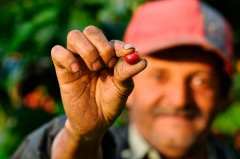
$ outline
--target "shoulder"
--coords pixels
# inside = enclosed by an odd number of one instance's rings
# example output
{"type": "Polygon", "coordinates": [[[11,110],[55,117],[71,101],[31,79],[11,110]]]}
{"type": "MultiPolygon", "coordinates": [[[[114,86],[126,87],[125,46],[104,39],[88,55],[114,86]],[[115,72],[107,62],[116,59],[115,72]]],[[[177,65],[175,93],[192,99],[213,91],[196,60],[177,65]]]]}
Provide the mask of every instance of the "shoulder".
{"type": "Polygon", "coordinates": [[[126,124],[119,126],[114,126],[110,128],[110,131],[114,137],[116,141],[116,143],[118,146],[118,147],[122,148],[126,148],[128,145],[128,135],[129,125],[127,122],[126,124]]]}
{"type": "Polygon", "coordinates": [[[236,159],[236,155],[233,150],[230,146],[229,143],[228,144],[225,140],[221,139],[211,136],[210,143],[214,148],[215,150],[215,154],[216,154],[218,159],[236,159]]]}
{"type": "MultiPolygon", "coordinates": [[[[12,158],[13,159],[50,159],[51,149],[52,144],[55,137],[58,133],[64,126],[65,125],[66,117],[67,116],[63,115],[53,119],[49,122],[45,124],[27,136],[14,154],[12,158]]],[[[110,159],[116,158],[117,155],[116,152],[117,147],[116,142],[115,135],[113,135],[112,131],[107,131],[103,138],[102,143],[103,152],[104,158],[108,159],[112,158],[110,159]]]]}
{"type": "Polygon", "coordinates": [[[15,159],[29,159],[36,158],[34,159],[43,158],[48,158],[49,155],[50,157],[50,153],[52,142],[56,135],[64,125],[66,120],[66,117],[67,116],[63,115],[53,119],[49,122],[45,124],[27,136],[22,143],[15,153],[12,158],[15,159]]]}

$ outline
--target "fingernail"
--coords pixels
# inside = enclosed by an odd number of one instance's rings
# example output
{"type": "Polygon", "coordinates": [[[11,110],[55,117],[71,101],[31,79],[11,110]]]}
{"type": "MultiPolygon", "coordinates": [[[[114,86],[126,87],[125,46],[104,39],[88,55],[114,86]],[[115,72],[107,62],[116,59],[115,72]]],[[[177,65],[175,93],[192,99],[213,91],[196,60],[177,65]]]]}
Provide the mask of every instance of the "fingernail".
{"type": "Polygon", "coordinates": [[[127,50],[128,49],[134,49],[134,46],[130,44],[125,44],[124,43],[123,48],[127,50]]]}
{"type": "Polygon", "coordinates": [[[113,57],[108,64],[109,69],[110,68],[113,68],[116,64],[117,63],[117,59],[114,57],[113,57]]]}
{"type": "Polygon", "coordinates": [[[80,70],[79,64],[75,62],[71,64],[71,68],[72,72],[76,73],[77,72],[80,70]]]}
{"type": "Polygon", "coordinates": [[[99,60],[95,61],[92,65],[92,69],[95,71],[101,68],[101,64],[99,60]]]}

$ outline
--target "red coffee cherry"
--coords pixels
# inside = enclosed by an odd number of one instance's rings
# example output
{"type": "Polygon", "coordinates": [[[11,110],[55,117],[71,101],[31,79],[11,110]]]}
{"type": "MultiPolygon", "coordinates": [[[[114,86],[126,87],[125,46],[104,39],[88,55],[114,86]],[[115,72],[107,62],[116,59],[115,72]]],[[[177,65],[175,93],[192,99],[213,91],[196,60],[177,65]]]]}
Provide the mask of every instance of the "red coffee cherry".
{"type": "Polygon", "coordinates": [[[130,53],[124,57],[127,63],[132,65],[135,64],[140,61],[140,58],[136,51],[131,53],[130,53]]]}

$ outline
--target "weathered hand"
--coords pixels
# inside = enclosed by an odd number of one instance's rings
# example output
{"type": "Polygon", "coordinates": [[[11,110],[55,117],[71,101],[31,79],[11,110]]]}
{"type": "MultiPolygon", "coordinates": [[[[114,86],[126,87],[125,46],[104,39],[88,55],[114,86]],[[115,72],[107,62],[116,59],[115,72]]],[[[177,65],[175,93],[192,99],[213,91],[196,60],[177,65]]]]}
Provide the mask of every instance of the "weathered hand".
{"type": "Polygon", "coordinates": [[[66,123],[66,128],[74,134],[84,136],[88,138],[98,138],[102,136],[121,112],[125,105],[128,96],[133,88],[133,83],[131,77],[143,70],[146,66],[146,61],[142,59],[137,63],[133,65],[129,65],[122,57],[134,51],[133,47],[120,41],[114,40],[109,42],[101,30],[93,26],[88,26],[81,32],[76,30],[69,32],[67,40],[67,49],[64,48],[58,45],[53,48],[51,54],[54,63],[59,84],[64,108],[68,119],[66,123]]]}

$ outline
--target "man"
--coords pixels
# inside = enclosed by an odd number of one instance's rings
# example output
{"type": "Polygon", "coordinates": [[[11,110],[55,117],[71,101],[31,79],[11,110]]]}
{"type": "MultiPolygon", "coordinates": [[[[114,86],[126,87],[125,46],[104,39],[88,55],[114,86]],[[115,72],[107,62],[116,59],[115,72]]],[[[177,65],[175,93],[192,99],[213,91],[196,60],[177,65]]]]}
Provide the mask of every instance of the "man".
{"type": "Polygon", "coordinates": [[[67,43],[67,48],[56,46],[52,49],[52,57],[58,79],[66,116],[56,119],[28,137],[25,142],[15,154],[14,158],[82,158],[86,159],[109,158],[122,158],[141,159],[145,158],[166,159],[207,159],[234,158],[226,147],[215,140],[210,134],[211,123],[218,112],[228,104],[228,95],[231,85],[232,68],[231,63],[232,46],[230,29],[226,22],[219,13],[197,0],[167,0],[148,2],[139,7],[129,24],[124,37],[124,42],[116,40],[108,41],[101,30],[93,26],[86,27],[82,32],[74,30],[68,34],[67,43]],[[129,110],[129,124],[120,128],[108,130],[122,111],[126,104],[129,110]],[[142,58],[135,64],[128,64],[123,57],[137,50],[142,58]]]}

